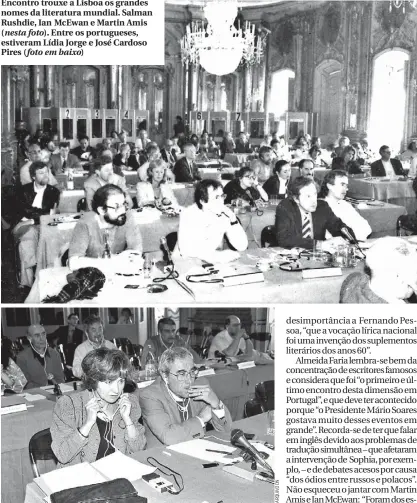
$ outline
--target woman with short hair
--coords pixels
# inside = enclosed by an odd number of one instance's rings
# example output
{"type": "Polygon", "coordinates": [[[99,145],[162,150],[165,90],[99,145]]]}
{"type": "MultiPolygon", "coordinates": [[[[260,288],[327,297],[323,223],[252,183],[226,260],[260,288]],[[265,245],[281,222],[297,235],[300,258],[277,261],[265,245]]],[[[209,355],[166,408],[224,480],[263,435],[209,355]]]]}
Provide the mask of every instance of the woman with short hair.
{"type": "Polygon", "coordinates": [[[274,174],[263,184],[263,188],[268,195],[268,197],[275,196],[279,199],[285,199],[288,195],[288,187],[290,182],[291,176],[291,167],[289,163],[285,160],[278,160],[275,164],[273,171],[274,174]]]}
{"type": "Polygon", "coordinates": [[[225,199],[225,203],[230,204],[233,200],[242,199],[254,206],[254,202],[260,199],[264,201],[268,201],[268,195],[259,183],[254,171],[248,167],[243,167],[238,171],[235,179],[230,181],[224,188],[225,199]]]}
{"type": "Polygon", "coordinates": [[[136,395],[124,392],[126,381],[130,378],[131,367],[128,358],[122,351],[102,347],[92,351],[85,356],[82,362],[83,378],[83,390],[61,397],[57,402],[54,409],[51,428],[52,442],[52,449],[61,467],[84,462],[93,462],[118,450],[128,455],[145,448],[146,444],[144,428],[139,422],[141,415],[141,409],[136,395]]]}

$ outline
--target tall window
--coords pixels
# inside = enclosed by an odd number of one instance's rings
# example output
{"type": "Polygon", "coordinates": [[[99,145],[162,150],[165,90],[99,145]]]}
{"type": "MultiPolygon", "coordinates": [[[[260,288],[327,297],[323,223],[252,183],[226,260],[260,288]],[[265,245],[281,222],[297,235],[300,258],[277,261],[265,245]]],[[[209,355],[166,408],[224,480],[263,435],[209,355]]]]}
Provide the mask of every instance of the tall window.
{"type": "Polygon", "coordinates": [[[280,116],[284,113],[291,110],[292,106],[292,99],[295,75],[294,71],[287,69],[274,72],[272,76],[271,90],[269,111],[274,114],[280,116]]]}
{"type": "Polygon", "coordinates": [[[368,134],[369,144],[374,150],[378,150],[381,145],[386,144],[396,151],[400,149],[404,133],[404,129],[406,97],[406,67],[409,60],[409,54],[401,50],[395,49],[382,53],[375,57],[373,78],[370,121],[368,134]]]}

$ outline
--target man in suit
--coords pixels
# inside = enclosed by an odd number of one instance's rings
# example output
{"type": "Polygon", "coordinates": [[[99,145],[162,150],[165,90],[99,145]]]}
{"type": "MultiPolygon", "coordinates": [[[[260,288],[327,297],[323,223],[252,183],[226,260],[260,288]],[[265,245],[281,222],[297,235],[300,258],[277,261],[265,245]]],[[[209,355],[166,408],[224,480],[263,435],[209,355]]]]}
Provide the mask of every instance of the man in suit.
{"type": "Polygon", "coordinates": [[[198,438],[204,438],[206,425],[210,422],[216,431],[230,431],[232,420],[228,410],[211,388],[207,380],[203,378],[196,380],[199,370],[194,366],[193,355],[184,347],[173,347],[162,354],[158,365],[159,377],[149,386],[142,391],[139,398],[141,407],[148,447],[159,445],[170,445],[198,438]]]}
{"type": "Polygon", "coordinates": [[[87,207],[88,211],[92,209],[92,202],[95,192],[101,187],[107,184],[112,184],[120,187],[125,195],[127,204],[130,210],[133,206],[133,202],[129,193],[127,190],[125,178],[113,172],[113,165],[111,157],[105,154],[103,154],[100,158],[93,161],[94,174],[88,177],[84,184],[84,188],[87,207]]]}
{"type": "MultiPolygon", "coordinates": [[[[33,162],[39,161],[43,161],[41,148],[39,144],[34,143],[29,146],[28,151],[28,155],[29,159],[20,169],[20,181],[21,185],[32,183],[32,178],[30,174],[30,167],[33,162]]],[[[49,168],[48,172],[49,176],[49,185],[56,186],[58,183],[56,179],[49,168]]]]}
{"type": "Polygon", "coordinates": [[[49,167],[51,168],[53,174],[66,173],[70,170],[78,171],[82,171],[82,166],[77,156],[70,153],[69,154],[70,146],[69,142],[59,142],[59,154],[55,154],[51,155],[49,163],[49,167]]]}
{"type": "Polygon", "coordinates": [[[244,132],[240,132],[238,138],[236,142],[236,147],[235,149],[236,153],[251,153],[254,151],[253,150],[250,143],[247,139],[246,133],[244,132]]]}
{"type": "Polygon", "coordinates": [[[379,152],[381,156],[381,159],[376,161],[371,164],[371,172],[372,176],[379,177],[383,177],[388,176],[390,177],[395,175],[400,176],[404,176],[405,174],[403,170],[402,164],[400,160],[395,159],[391,159],[391,149],[386,145],[380,146],[379,152]]]}
{"type": "Polygon", "coordinates": [[[86,134],[79,137],[79,146],[71,150],[71,154],[75,155],[83,166],[89,163],[91,157],[94,158],[96,157],[96,153],[94,148],[89,145],[89,138],[86,134]]]}
{"type": "Polygon", "coordinates": [[[60,193],[56,187],[49,185],[49,171],[47,165],[41,161],[36,161],[31,164],[30,171],[32,182],[24,185],[18,190],[15,210],[18,223],[13,230],[13,234],[18,244],[21,266],[21,285],[30,287],[33,283],[34,277],[34,268],[37,263],[37,252],[39,236],[39,230],[40,216],[48,214],[53,210],[57,208],[59,203],[60,193]]]}
{"type": "Polygon", "coordinates": [[[346,243],[341,236],[341,229],[347,228],[352,235],[353,231],[346,226],[342,220],[336,217],[330,208],[327,202],[321,200],[317,201],[317,191],[316,186],[312,178],[304,177],[298,177],[292,182],[291,189],[292,197],[283,200],[277,208],[275,222],[277,241],[277,245],[286,248],[300,247],[308,249],[312,249],[314,240],[323,241],[323,251],[330,251],[340,244],[346,243]],[[338,236],[325,241],[326,230],[328,230],[332,236],[338,236]]]}
{"type": "Polygon", "coordinates": [[[77,327],[79,320],[77,313],[70,313],[68,316],[68,326],[60,326],[53,334],[51,338],[52,340],[56,340],[56,344],[58,345],[62,344],[65,357],[65,361],[66,365],[72,367],[75,349],[79,345],[83,342],[83,331],[78,328],[77,327]]]}
{"type": "Polygon", "coordinates": [[[173,146],[173,142],[171,139],[167,138],[165,145],[160,151],[162,159],[167,163],[170,169],[172,169],[176,161],[174,156],[172,152],[173,146]]]}
{"type": "Polygon", "coordinates": [[[184,156],[176,162],[173,170],[175,177],[175,181],[178,183],[192,183],[196,180],[200,180],[200,176],[198,175],[198,171],[194,163],[196,155],[196,150],[195,146],[191,143],[187,143],[184,147],[184,156]]]}

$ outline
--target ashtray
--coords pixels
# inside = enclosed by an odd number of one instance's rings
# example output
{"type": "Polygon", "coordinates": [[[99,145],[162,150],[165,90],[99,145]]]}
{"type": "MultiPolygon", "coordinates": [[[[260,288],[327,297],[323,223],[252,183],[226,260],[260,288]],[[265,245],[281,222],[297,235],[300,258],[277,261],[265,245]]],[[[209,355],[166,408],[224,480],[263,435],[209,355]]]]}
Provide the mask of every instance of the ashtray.
{"type": "Polygon", "coordinates": [[[162,284],[151,284],[147,286],[147,292],[150,293],[161,293],[167,290],[168,288],[166,285],[162,284]]]}

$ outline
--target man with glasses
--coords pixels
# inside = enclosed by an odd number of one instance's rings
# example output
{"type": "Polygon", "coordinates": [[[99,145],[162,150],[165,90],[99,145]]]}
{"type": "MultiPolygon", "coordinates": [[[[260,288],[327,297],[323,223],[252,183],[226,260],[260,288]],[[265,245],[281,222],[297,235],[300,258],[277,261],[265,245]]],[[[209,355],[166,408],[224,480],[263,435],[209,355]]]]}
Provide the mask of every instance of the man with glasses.
{"type": "MultiPolygon", "coordinates": [[[[145,368],[147,357],[150,350],[157,362],[165,350],[175,347],[186,347],[186,343],[177,332],[175,321],[171,318],[165,317],[159,320],[157,326],[157,335],[151,337],[145,341],[141,358],[141,364],[142,368],[145,368]]],[[[190,348],[188,348],[193,356],[195,362],[199,362],[200,360],[199,356],[190,348]]]]}
{"type": "Polygon", "coordinates": [[[220,332],[214,337],[209,350],[208,359],[214,359],[218,357],[219,353],[226,356],[231,357],[242,355],[253,357],[253,344],[245,330],[241,326],[241,321],[237,316],[231,315],[226,318],[224,330],[220,332]]]}
{"type": "Polygon", "coordinates": [[[140,229],[135,218],[136,212],[129,211],[124,192],[120,187],[112,184],[107,184],[97,190],[93,196],[92,205],[92,211],[84,213],[82,217],[76,224],[69,247],[69,266],[73,271],[85,267],[96,267],[105,273],[108,266],[109,260],[101,260],[113,255],[118,254],[127,249],[142,253],[142,241],[140,229]]]}
{"type": "Polygon", "coordinates": [[[211,388],[206,378],[198,378],[198,370],[194,365],[193,356],[186,348],[174,347],[165,351],[161,356],[158,367],[159,376],[152,384],[141,391],[139,398],[146,435],[148,448],[158,445],[170,445],[190,440],[204,437],[206,425],[210,422],[216,431],[230,431],[232,420],[228,410],[211,388]]]}
{"type": "Polygon", "coordinates": [[[384,177],[386,176],[391,177],[396,175],[399,176],[403,176],[405,175],[401,161],[395,159],[391,159],[391,150],[387,145],[383,145],[379,150],[380,156],[381,154],[381,159],[376,161],[371,164],[371,172],[372,176],[379,177],[384,177]]]}
{"type": "Polygon", "coordinates": [[[224,205],[224,196],[221,183],[216,180],[207,179],[198,183],[195,190],[195,203],[181,211],[179,226],[178,240],[174,253],[174,257],[190,257],[214,263],[231,261],[239,258],[239,252],[246,250],[248,243],[247,235],[233,212],[224,205]],[[231,250],[222,250],[223,240],[226,235],[229,242],[237,251],[231,250]]]}
{"type": "Polygon", "coordinates": [[[83,321],[83,324],[87,340],[77,346],[75,350],[72,369],[73,375],[79,378],[81,378],[83,374],[82,367],[82,362],[85,356],[93,350],[103,347],[110,349],[117,349],[112,342],[104,339],[104,328],[103,323],[100,317],[96,315],[91,315],[83,321]]]}

